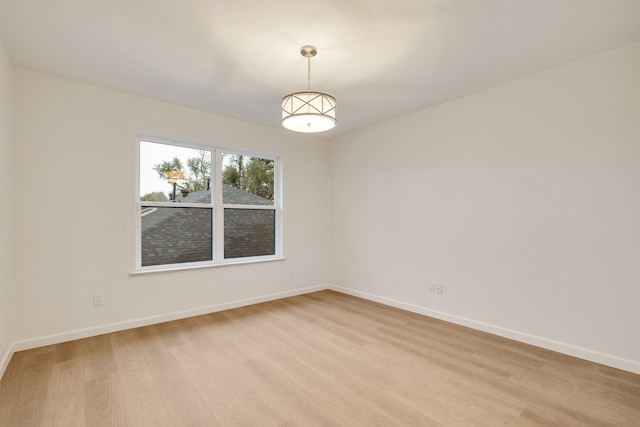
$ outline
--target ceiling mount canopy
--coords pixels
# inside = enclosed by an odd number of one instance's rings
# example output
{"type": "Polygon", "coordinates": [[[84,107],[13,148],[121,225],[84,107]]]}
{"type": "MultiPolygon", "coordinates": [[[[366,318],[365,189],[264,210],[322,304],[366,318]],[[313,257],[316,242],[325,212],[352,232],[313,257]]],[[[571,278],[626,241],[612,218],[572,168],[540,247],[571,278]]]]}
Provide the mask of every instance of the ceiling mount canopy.
{"type": "Polygon", "coordinates": [[[321,132],[329,130],[335,127],[337,123],[336,118],[336,100],[333,96],[320,92],[312,91],[310,87],[310,75],[311,71],[310,58],[317,55],[317,50],[314,46],[306,45],[300,49],[301,55],[307,58],[307,69],[308,73],[307,86],[307,90],[293,93],[285,96],[282,100],[282,125],[287,129],[298,132],[309,133],[321,132]]]}

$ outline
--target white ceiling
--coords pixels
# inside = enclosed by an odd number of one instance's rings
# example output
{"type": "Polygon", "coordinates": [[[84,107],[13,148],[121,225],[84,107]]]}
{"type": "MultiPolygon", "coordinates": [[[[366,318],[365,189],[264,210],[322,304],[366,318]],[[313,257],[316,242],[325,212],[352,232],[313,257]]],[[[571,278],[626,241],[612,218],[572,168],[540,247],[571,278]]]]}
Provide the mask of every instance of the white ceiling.
{"type": "Polygon", "coordinates": [[[317,45],[319,55],[312,59],[312,89],[330,93],[338,99],[338,127],[327,135],[336,135],[440,103],[640,39],[640,0],[213,0],[0,0],[0,37],[14,65],[24,67],[273,126],[280,126],[280,99],[288,93],[306,89],[306,60],[298,52],[303,44],[317,45]]]}

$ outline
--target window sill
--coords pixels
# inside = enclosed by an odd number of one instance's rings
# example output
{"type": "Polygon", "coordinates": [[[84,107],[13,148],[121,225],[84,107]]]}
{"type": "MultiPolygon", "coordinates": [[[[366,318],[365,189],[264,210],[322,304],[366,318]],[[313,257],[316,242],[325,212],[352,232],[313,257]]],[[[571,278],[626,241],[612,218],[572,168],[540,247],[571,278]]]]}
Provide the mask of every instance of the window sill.
{"type": "Polygon", "coordinates": [[[200,269],[215,268],[250,264],[261,263],[274,262],[286,260],[283,256],[278,258],[258,259],[235,261],[229,261],[222,263],[215,264],[195,265],[184,266],[165,268],[153,268],[141,270],[135,270],[129,273],[130,276],[152,274],[166,272],[174,272],[178,271],[200,269]]]}

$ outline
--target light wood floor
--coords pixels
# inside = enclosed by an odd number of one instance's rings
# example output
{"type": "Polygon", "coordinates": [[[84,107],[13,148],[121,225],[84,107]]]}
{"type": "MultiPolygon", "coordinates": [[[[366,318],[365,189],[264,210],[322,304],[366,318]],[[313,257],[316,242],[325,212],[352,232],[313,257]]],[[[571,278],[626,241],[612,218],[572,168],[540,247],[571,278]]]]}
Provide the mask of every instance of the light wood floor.
{"type": "Polygon", "coordinates": [[[635,375],[330,291],[316,293],[198,317],[131,330],[15,353],[0,385],[0,426],[202,426],[255,425],[302,426],[325,425],[348,426],[400,425],[412,426],[549,425],[640,425],[640,376],[635,375]]]}

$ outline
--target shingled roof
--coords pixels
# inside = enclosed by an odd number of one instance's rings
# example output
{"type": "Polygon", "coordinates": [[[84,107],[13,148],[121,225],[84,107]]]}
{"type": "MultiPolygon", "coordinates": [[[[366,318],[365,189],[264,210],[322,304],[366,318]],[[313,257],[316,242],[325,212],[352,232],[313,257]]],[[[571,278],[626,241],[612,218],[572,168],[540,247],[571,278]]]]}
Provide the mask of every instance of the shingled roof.
{"type": "MultiPolygon", "coordinates": [[[[178,195],[175,206],[148,208],[143,214],[141,223],[142,235],[142,266],[148,266],[212,260],[212,210],[208,208],[182,208],[179,203],[210,203],[211,192],[204,190],[191,193],[184,197],[178,195]]],[[[260,209],[227,209],[225,211],[224,240],[225,258],[233,258],[275,254],[275,211],[260,209]]],[[[273,201],[260,197],[229,185],[223,185],[223,203],[228,204],[255,205],[273,205],[273,201]]]]}

